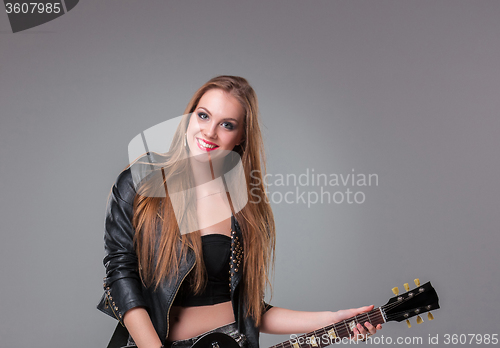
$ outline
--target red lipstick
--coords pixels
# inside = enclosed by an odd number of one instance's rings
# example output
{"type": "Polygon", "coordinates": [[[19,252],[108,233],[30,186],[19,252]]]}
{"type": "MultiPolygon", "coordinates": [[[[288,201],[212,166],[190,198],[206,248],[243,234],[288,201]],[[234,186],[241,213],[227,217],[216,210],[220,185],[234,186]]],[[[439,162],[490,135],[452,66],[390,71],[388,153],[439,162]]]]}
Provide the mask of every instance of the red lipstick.
{"type": "Polygon", "coordinates": [[[200,149],[208,152],[217,149],[219,146],[216,144],[205,140],[200,138],[196,138],[196,142],[198,146],[200,149]],[[212,145],[215,147],[211,148],[205,147],[200,144],[200,141],[206,143],[204,144],[212,145]]]}

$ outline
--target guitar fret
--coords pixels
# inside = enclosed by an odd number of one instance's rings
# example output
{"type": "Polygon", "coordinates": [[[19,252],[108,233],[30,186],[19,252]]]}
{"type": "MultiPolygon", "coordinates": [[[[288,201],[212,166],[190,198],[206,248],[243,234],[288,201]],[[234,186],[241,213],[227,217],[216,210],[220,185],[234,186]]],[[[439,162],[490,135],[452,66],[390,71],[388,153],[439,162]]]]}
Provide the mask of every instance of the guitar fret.
{"type": "Polygon", "coordinates": [[[343,333],[345,329],[344,328],[342,325],[343,322],[340,322],[335,325],[336,326],[336,330],[339,337],[340,338],[344,337],[343,333]]]}
{"type": "Polygon", "coordinates": [[[380,310],[380,314],[382,318],[384,323],[386,323],[385,315],[381,307],[378,309],[380,310]]]}
{"type": "Polygon", "coordinates": [[[341,321],[343,322],[346,328],[346,332],[349,333],[349,326],[348,328],[347,324],[345,320],[341,321]]]}
{"type": "Polygon", "coordinates": [[[319,347],[321,347],[323,346],[321,341],[324,333],[324,328],[322,328],[314,331],[315,334],[317,338],[317,343],[319,347]],[[323,330],[323,334],[322,332],[323,330]]]}

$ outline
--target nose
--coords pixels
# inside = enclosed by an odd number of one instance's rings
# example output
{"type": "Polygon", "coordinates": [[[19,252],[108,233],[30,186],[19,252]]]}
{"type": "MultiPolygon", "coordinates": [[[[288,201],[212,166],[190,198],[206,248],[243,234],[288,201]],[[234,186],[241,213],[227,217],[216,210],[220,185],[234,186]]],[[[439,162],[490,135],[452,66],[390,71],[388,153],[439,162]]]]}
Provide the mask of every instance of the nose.
{"type": "Polygon", "coordinates": [[[205,124],[203,128],[202,126],[201,133],[207,138],[212,138],[212,139],[216,137],[216,126],[218,125],[213,122],[208,123],[210,124],[205,124]]]}

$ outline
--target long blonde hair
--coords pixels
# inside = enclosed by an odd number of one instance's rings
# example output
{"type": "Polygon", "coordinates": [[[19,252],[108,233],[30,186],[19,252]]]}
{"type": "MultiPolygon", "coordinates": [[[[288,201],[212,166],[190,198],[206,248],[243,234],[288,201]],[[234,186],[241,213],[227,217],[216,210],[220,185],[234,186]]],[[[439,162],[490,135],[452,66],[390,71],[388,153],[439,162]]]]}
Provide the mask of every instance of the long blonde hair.
{"type": "MultiPolygon", "coordinates": [[[[174,182],[179,191],[187,192],[193,183],[192,175],[186,175],[190,170],[189,160],[185,160],[187,150],[183,143],[183,136],[187,129],[190,115],[196,108],[202,96],[210,89],[220,89],[234,96],[245,109],[243,141],[232,150],[240,155],[247,185],[248,203],[235,216],[242,230],[244,248],[242,290],[248,313],[259,326],[265,289],[270,283],[270,275],[274,267],[275,227],[273,214],[267,198],[263,180],[266,170],[263,142],[259,124],[258,105],[256,94],[245,78],[234,76],[219,76],[213,78],[196,91],[185,109],[185,115],[178,127],[169,150],[155,166],[157,168],[145,183],[139,186],[134,202],[133,225],[135,229],[135,247],[138,258],[140,275],[145,285],[158,287],[165,278],[177,277],[180,263],[185,261],[184,257],[188,247],[194,250],[196,261],[193,273],[192,291],[200,294],[206,283],[206,272],[203,261],[200,235],[199,231],[180,235],[179,227],[166,186],[166,181],[174,182]],[[167,193],[162,195],[153,191],[163,190],[167,193]],[[180,251],[178,245],[179,237],[181,241],[180,251]],[[252,198],[249,194],[251,189],[252,198]]],[[[190,215],[195,214],[194,208],[189,206],[187,197],[183,202],[183,212],[188,220],[190,215]]]]}

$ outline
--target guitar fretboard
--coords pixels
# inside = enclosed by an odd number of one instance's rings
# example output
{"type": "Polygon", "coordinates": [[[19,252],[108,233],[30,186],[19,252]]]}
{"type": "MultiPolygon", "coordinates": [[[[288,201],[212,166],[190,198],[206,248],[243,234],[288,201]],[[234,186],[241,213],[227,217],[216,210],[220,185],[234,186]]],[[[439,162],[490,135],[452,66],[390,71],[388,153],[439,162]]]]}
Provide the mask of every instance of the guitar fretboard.
{"type": "Polygon", "coordinates": [[[359,323],[363,325],[366,322],[370,322],[374,327],[385,322],[381,308],[375,308],[372,311],[358,315],[331,325],[315,330],[299,336],[295,336],[289,340],[273,346],[269,348],[322,348],[335,343],[340,343],[342,339],[346,338],[348,339],[355,338],[352,329],[359,323]]]}

